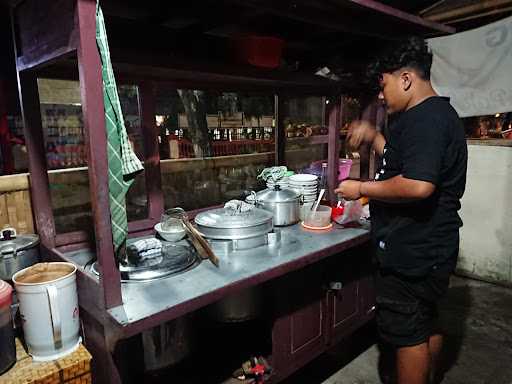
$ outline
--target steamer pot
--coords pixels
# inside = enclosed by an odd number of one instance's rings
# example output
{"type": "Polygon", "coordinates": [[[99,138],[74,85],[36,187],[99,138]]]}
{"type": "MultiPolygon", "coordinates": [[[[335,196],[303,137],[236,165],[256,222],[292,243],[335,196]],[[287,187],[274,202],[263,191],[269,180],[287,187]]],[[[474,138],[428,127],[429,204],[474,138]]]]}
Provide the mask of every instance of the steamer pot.
{"type": "Polygon", "coordinates": [[[261,208],[270,212],[273,214],[273,221],[275,226],[287,226],[297,223],[300,219],[300,202],[301,196],[292,190],[286,189],[281,189],[279,185],[275,185],[274,189],[267,189],[252,195],[247,198],[247,202],[254,203],[256,207],[261,208]]]}

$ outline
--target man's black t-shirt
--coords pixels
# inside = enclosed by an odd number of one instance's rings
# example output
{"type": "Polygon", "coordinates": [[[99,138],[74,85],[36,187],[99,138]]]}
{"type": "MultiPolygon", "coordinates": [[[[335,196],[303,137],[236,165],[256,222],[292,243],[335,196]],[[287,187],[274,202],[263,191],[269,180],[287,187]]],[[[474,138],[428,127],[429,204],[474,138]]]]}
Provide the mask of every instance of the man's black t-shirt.
{"type": "Polygon", "coordinates": [[[431,97],[399,115],[391,127],[381,163],[375,178],[378,182],[400,175],[406,178],[430,182],[436,186],[435,191],[429,198],[419,201],[404,203],[389,203],[373,200],[370,205],[373,237],[377,247],[377,254],[381,267],[406,275],[419,276],[427,273],[434,265],[445,264],[455,265],[459,244],[459,228],[462,222],[457,212],[460,208],[460,201],[465,189],[467,161],[467,148],[463,125],[447,98],[439,97],[431,97]]]}

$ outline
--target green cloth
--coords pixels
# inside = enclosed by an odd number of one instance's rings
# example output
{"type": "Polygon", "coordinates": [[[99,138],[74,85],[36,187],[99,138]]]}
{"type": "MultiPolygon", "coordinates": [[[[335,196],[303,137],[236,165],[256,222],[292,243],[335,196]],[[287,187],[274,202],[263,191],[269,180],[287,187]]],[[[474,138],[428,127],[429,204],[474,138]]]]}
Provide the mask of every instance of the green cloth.
{"type": "Polygon", "coordinates": [[[117,256],[121,246],[126,242],[128,229],[126,209],[126,195],[136,173],[143,169],[142,164],[133,151],[130,144],[126,130],[113,71],[110,56],[103,14],[98,1],[96,12],[96,40],[102,65],[103,91],[107,140],[107,146],[109,181],[109,200],[114,250],[117,256]]]}

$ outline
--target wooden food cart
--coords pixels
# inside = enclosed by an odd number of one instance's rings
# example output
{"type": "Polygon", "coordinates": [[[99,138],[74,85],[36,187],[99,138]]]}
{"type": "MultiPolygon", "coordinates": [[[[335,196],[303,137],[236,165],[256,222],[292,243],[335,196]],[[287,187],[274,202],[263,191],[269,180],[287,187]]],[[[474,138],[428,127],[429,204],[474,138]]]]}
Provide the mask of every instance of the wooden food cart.
{"type": "MultiPolygon", "coordinates": [[[[241,290],[270,282],[275,310],[268,315],[271,349],[267,356],[273,368],[271,379],[277,383],[371,319],[374,309],[370,256],[364,245],[369,239],[368,228],[337,228],[320,234],[304,231],[297,225],[282,229],[282,236],[293,240],[278,253],[265,250],[243,254],[234,262],[222,259],[219,270],[206,262],[183,274],[141,284],[122,282],[113,250],[108,194],[108,175],[101,67],[95,37],[96,0],[28,0],[11,2],[17,73],[30,163],[30,186],[36,224],[46,260],[68,260],[78,266],[78,290],[86,346],[92,353],[96,382],[119,383],[125,378],[114,353],[118,342],[163,323],[183,316],[241,290]],[[86,231],[60,233],[56,230],[47,170],[37,81],[39,77],[79,79],[87,153],[89,181],[94,226],[93,241],[86,231]],[[86,268],[92,259],[97,259],[101,273],[98,278],[86,268]]],[[[212,53],[211,36],[204,33],[228,25],[294,26],[296,32],[310,29],[310,34],[293,43],[316,47],[316,51],[302,52],[304,57],[327,52],[348,54],[357,45],[359,59],[384,39],[411,33],[451,33],[453,29],[369,0],[340,0],[332,2],[318,2],[224,1],[173,6],[150,2],[119,2],[106,0],[101,2],[107,16],[107,31],[114,30],[111,41],[112,59],[118,80],[138,85],[140,114],[144,138],[144,160],[148,213],[145,219],[129,222],[129,238],[136,238],[151,234],[164,209],[161,178],[161,164],[155,122],[155,83],[165,83],[174,88],[240,90],[273,93],[275,102],[276,129],[274,164],[286,164],[286,137],[282,114],[284,100],[290,95],[318,95],[330,101],[325,110],[327,134],[312,136],[305,141],[309,144],[326,144],[329,167],[328,183],[331,190],[336,186],[340,143],[339,130],[343,116],[342,94],[356,92],[360,84],[357,78],[338,81],[281,70],[267,70],[211,62],[208,57],[180,59],[167,51],[189,45],[212,53]],[[175,34],[163,25],[176,14],[200,19],[193,34],[187,27],[175,34]]],[[[366,118],[382,121],[386,116],[374,106],[366,109],[366,118]]],[[[369,150],[362,158],[361,178],[369,178],[369,150]]],[[[184,47],[188,54],[195,49],[184,47]]]]}

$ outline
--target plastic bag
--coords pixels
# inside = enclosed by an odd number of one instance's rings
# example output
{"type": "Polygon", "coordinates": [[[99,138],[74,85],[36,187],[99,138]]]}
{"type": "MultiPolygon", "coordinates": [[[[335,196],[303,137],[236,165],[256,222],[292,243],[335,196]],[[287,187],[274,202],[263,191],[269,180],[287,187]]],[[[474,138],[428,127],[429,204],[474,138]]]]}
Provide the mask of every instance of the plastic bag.
{"type": "Polygon", "coordinates": [[[343,212],[340,216],[334,217],[333,216],[333,220],[337,223],[341,225],[345,225],[351,223],[359,223],[360,220],[363,214],[363,206],[359,200],[355,200],[353,201],[349,201],[345,202],[343,212]]]}

